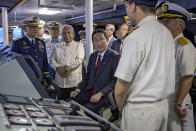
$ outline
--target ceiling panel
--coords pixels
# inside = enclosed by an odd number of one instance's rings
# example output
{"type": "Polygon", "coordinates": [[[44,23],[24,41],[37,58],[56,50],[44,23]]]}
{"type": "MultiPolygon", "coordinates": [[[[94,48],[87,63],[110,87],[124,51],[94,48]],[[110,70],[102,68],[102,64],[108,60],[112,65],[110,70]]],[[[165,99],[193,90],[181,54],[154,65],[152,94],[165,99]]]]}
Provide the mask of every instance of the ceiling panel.
{"type": "MultiPolygon", "coordinates": [[[[81,15],[84,15],[85,7],[85,0],[28,0],[28,1],[13,11],[9,13],[9,21],[20,21],[28,17],[34,16],[34,15],[38,16],[42,19],[46,21],[55,20],[62,22],[67,18],[73,17],[81,15]],[[39,15],[38,13],[42,8],[43,10],[44,6],[49,6],[51,10],[52,9],[59,7],[62,7],[57,9],[61,9],[62,12],[51,16],[47,15],[39,15]]],[[[113,8],[113,4],[116,3],[116,5],[118,5],[122,4],[122,0],[95,0],[93,1],[94,6],[93,4],[94,11],[102,10],[110,8],[113,8]]],[[[3,0],[6,1],[20,1],[18,0],[3,0]]]]}
{"type": "Polygon", "coordinates": [[[13,8],[19,3],[23,0],[0,0],[0,7],[7,7],[8,9],[9,10],[13,8]]]}

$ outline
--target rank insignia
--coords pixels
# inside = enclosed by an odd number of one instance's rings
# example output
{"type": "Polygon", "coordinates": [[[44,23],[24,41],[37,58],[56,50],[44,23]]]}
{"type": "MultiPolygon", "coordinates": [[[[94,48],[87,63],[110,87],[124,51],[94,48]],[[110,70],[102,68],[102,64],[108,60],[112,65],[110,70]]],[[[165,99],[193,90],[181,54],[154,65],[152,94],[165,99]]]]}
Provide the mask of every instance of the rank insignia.
{"type": "Polygon", "coordinates": [[[27,44],[24,40],[23,43],[24,46],[27,44]]]}
{"type": "Polygon", "coordinates": [[[29,49],[30,47],[26,45],[24,45],[24,49],[29,49]]]}

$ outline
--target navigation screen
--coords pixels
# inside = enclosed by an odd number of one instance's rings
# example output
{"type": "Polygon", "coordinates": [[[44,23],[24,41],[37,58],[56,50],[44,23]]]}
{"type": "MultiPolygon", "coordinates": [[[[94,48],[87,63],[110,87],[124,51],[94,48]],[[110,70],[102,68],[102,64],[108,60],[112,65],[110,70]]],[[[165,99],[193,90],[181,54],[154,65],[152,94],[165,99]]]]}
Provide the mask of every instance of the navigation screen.
{"type": "Polygon", "coordinates": [[[18,102],[27,103],[26,99],[24,97],[10,96],[6,96],[8,101],[13,102],[18,102]]]}
{"type": "Polygon", "coordinates": [[[25,97],[13,96],[6,96],[8,95],[4,96],[6,102],[10,103],[14,103],[27,104],[32,104],[32,103],[29,99],[25,97]]]}

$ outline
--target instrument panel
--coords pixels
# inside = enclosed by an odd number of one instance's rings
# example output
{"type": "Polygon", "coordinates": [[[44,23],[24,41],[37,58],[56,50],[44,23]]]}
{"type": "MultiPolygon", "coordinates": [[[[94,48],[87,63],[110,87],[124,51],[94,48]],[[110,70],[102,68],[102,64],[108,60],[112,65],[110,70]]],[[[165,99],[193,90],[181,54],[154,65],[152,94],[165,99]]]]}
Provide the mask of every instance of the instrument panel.
{"type": "Polygon", "coordinates": [[[99,122],[97,122],[85,116],[83,116],[72,108],[69,104],[63,101],[51,99],[34,99],[27,97],[16,96],[6,95],[1,95],[0,104],[0,123],[1,131],[78,131],[82,129],[85,129],[85,131],[101,131],[101,127],[99,127],[99,122]]]}

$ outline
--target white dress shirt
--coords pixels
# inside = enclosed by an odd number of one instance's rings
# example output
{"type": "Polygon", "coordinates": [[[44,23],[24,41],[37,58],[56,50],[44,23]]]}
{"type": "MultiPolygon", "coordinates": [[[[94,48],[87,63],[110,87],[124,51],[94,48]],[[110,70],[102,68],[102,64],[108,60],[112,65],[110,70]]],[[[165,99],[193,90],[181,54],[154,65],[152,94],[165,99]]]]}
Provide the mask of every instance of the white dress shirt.
{"type": "Polygon", "coordinates": [[[55,76],[55,80],[60,88],[67,88],[76,87],[78,84],[82,79],[82,63],[84,59],[84,49],[83,45],[77,42],[73,41],[69,43],[64,43],[66,42],[62,41],[56,44],[55,43],[54,49],[51,55],[50,62],[55,71],[57,67],[62,66],[66,66],[67,74],[68,75],[64,78],[62,78],[57,72],[55,76]]]}
{"type": "Polygon", "coordinates": [[[134,102],[151,102],[159,100],[165,98],[174,92],[175,86],[175,50],[174,41],[172,36],[168,29],[162,25],[156,20],[154,16],[147,16],[138,24],[138,28],[136,29],[130,34],[125,38],[124,44],[122,50],[122,55],[118,66],[115,75],[118,78],[131,83],[131,85],[128,90],[129,93],[127,101],[134,102]]]}

